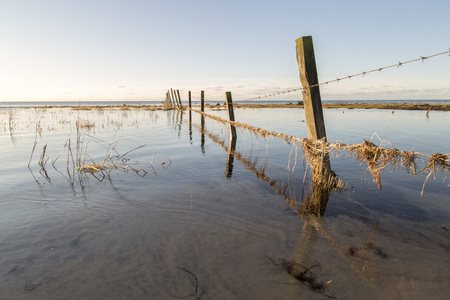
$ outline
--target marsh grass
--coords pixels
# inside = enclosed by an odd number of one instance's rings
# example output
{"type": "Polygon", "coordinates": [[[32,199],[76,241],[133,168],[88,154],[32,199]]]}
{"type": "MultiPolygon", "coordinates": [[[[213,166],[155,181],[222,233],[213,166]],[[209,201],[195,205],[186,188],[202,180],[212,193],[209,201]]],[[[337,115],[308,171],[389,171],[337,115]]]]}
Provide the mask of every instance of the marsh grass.
{"type": "MultiPolygon", "coordinates": [[[[88,134],[91,130],[103,129],[107,131],[112,128],[114,129],[114,137],[123,126],[138,128],[140,122],[155,123],[159,115],[153,110],[137,111],[109,111],[105,110],[99,111],[92,110],[85,113],[74,113],[69,110],[61,110],[49,108],[39,108],[32,111],[22,110],[21,120],[25,120],[24,116],[28,116],[29,124],[25,124],[26,128],[35,123],[35,137],[28,165],[29,169],[33,173],[33,157],[37,149],[41,148],[38,144],[37,138],[42,135],[43,131],[53,131],[62,130],[67,124],[71,132],[58,154],[52,157],[53,152],[49,152],[50,145],[44,144],[37,163],[39,167],[39,173],[50,183],[51,174],[48,169],[50,160],[52,168],[65,177],[74,189],[75,181],[83,187],[88,184],[86,180],[92,177],[101,182],[106,178],[110,181],[112,171],[124,174],[131,174],[143,177],[148,174],[148,168],[156,176],[156,169],[152,164],[155,153],[150,164],[146,163],[142,164],[135,162],[128,158],[135,151],[146,146],[142,145],[119,154],[118,143],[123,150],[123,143],[117,140],[110,143],[88,134]],[[60,124],[56,128],[53,124],[60,124]],[[60,164],[64,160],[64,167],[60,164]],[[41,126],[44,121],[45,127],[41,126]]],[[[169,167],[171,162],[166,156],[165,161],[169,163],[162,167],[169,167]]]]}
{"type": "Polygon", "coordinates": [[[77,122],[76,126],[80,128],[92,129],[93,128],[96,126],[95,123],[91,122],[88,120],[79,119],[79,120],[75,121],[77,122]]]}
{"type": "Polygon", "coordinates": [[[116,132],[123,128],[138,128],[143,125],[153,124],[157,122],[158,118],[158,111],[154,110],[100,110],[76,111],[69,109],[39,108],[29,109],[10,109],[0,108],[0,132],[8,132],[14,144],[16,138],[16,134],[21,131],[26,131],[33,127],[37,128],[40,137],[45,133],[52,132],[52,133],[64,130],[76,131],[78,129],[87,132],[91,132],[100,130],[105,131],[113,130],[116,132]]]}
{"type": "MultiPolygon", "coordinates": [[[[76,176],[78,176],[80,185],[84,186],[84,180],[93,177],[101,182],[106,178],[111,179],[110,175],[113,170],[127,174],[131,173],[143,177],[149,173],[143,168],[136,168],[132,166],[133,163],[126,156],[139,149],[145,147],[145,145],[141,145],[130,150],[123,154],[119,153],[116,148],[120,141],[108,143],[92,136],[86,134],[82,134],[78,131],[74,144],[70,136],[66,141],[62,149],[55,159],[52,160],[51,164],[56,171],[66,176],[73,188],[76,176]],[[106,150],[102,159],[94,159],[92,153],[88,153],[88,147],[90,143],[96,143],[106,150]],[[65,167],[65,172],[58,171],[57,162],[62,156],[66,152],[65,167]]],[[[43,148],[38,164],[41,167],[39,173],[49,182],[51,182],[46,167],[50,157],[46,157],[47,147],[47,143],[43,148]]],[[[37,144],[35,141],[28,166],[31,172],[30,164],[37,144]]],[[[151,167],[156,176],[156,172],[153,166],[151,167]]],[[[99,157],[99,153],[95,153],[95,157],[99,157]]]]}

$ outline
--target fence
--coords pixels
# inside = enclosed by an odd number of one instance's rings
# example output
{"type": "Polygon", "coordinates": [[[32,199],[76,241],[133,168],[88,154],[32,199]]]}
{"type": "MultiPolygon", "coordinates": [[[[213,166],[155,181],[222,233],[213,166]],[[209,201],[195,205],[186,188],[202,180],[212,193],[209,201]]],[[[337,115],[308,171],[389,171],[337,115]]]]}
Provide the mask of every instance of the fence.
{"type": "MultiPolygon", "coordinates": [[[[301,144],[305,157],[314,171],[313,178],[315,182],[328,188],[335,188],[339,181],[331,169],[329,154],[333,151],[347,151],[358,160],[366,164],[376,183],[381,187],[380,171],[388,166],[401,167],[414,176],[417,172],[428,173],[423,186],[421,194],[423,195],[424,188],[428,179],[432,174],[436,179],[436,172],[450,172],[450,159],[448,155],[437,153],[429,155],[411,151],[402,151],[395,148],[388,148],[377,146],[370,141],[366,141],[360,144],[348,145],[341,143],[328,143],[326,139],[326,133],[319,87],[323,85],[358,76],[364,76],[373,72],[395,67],[399,67],[409,63],[420,61],[450,53],[450,50],[432,55],[395,64],[321,83],[318,82],[312,37],[308,36],[296,39],[297,58],[302,88],[287,91],[283,93],[301,90],[303,95],[306,122],[308,133],[308,138],[301,138],[267,130],[235,121],[231,92],[225,92],[228,120],[216,116],[204,113],[204,91],[201,91],[200,104],[200,110],[193,109],[191,102],[191,92],[188,93],[189,107],[182,106],[179,90],[167,92],[165,103],[179,109],[186,108],[201,115],[202,128],[204,128],[204,117],[210,118],[227,125],[230,133],[230,144],[228,150],[229,154],[235,152],[236,138],[236,127],[249,130],[265,138],[280,138],[290,143],[301,144]],[[418,171],[417,164],[419,159],[426,163],[424,167],[418,171]]],[[[244,100],[245,101],[252,100],[264,97],[263,96],[244,100]]],[[[268,96],[275,95],[280,93],[266,95],[268,96]]]]}

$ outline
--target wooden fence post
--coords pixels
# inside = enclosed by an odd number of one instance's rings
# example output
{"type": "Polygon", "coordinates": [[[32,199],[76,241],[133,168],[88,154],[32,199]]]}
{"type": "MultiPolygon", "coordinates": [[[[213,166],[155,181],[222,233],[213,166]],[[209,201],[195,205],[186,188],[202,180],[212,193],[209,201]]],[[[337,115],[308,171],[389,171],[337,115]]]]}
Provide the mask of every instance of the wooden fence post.
{"type": "Polygon", "coordinates": [[[201,94],[201,104],[200,102],[201,107],[201,111],[204,112],[204,92],[202,89],[201,94]]]}
{"type": "Polygon", "coordinates": [[[168,102],[171,106],[172,103],[171,96],[170,97],[170,92],[168,89],[167,94],[168,98],[168,102]]]}
{"type": "Polygon", "coordinates": [[[188,105],[190,109],[191,107],[191,91],[188,91],[188,105]]]}
{"type": "MultiPolygon", "coordinates": [[[[235,120],[233,108],[232,97],[231,92],[227,92],[225,93],[226,97],[227,111],[228,116],[228,120],[234,122],[235,120]]],[[[230,137],[231,138],[236,138],[236,131],[235,126],[230,123],[229,125],[230,137]]]]}
{"type": "Polygon", "coordinates": [[[179,105],[178,106],[178,101],[176,93],[176,90],[173,90],[174,104],[174,105],[177,109],[179,105]]]}
{"type": "Polygon", "coordinates": [[[164,105],[166,108],[169,104],[169,100],[170,102],[168,92],[166,92],[166,97],[164,101],[164,105]]]}
{"type": "Polygon", "coordinates": [[[297,58],[300,75],[300,79],[303,89],[303,98],[305,114],[305,120],[307,125],[308,137],[313,140],[326,138],[325,124],[324,121],[319,86],[313,86],[318,84],[318,78],[315,60],[312,37],[307,35],[306,37],[302,37],[296,40],[296,46],[297,58]]]}
{"type": "MultiPolygon", "coordinates": [[[[297,58],[300,76],[300,80],[303,88],[303,98],[305,115],[305,119],[307,126],[308,135],[309,139],[316,140],[324,138],[326,142],[326,134],[320,92],[314,52],[312,37],[307,35],[296,40],[296,46],[297,58]]],[[[334,173],[331,169],[330,159],[328,154],[324,154],[316,163],[320,165],[314,167],[314,169],[320,170],[320,173],[315,175],[316,181],[325,178],[327,181],[334,173]]]]}
{"type": "Polygon", "coordinates": [[[177,94],[178,98],[179,108],[182,108],[182,106],[180,94],[179,90],[177,88],[177,94]]]}
{"type": "Polygon", "coordinates": [[[173,106],[176,106],[177,104],[177,103],[173,89],[172,88],[170,89],[172,98],[173,106]]]}
{"type": "Polygon", "coordinates": [[[191,98],[191,91],[188,91],[188,99],[189,115],[189,131],[190,141],[192,141],[192,114],[191,107],[192,109],[191,98]]]}
{"type": "Polygon", "coordinates": [[[176,93],[176,90],[173,90],[174,102],[175,105],[178,109],[179,104],[178,106],[178,101],[176,93]]]}

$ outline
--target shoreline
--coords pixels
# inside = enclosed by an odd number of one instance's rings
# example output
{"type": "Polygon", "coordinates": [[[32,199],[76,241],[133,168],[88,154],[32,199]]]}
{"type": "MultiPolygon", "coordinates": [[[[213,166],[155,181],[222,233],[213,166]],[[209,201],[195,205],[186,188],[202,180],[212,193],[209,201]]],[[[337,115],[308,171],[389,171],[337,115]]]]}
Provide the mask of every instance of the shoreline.
{"type": "MultiPolygon", "coordinates": [[[[401,103],[322,103],[322,109],[374,109],[399,110],[408,110],[439,111],[450,111],[450,104],[429,104],[425,103],[423,104],[401,103]]],[[[261,108],[305,108],[301,101],[301,104],[294,104],[290,103],[286,104],[246,104],[234,103],[234,108],[254,108],[252,109],[261,108]]],[[[219,108],[224,108],[224,105],[205,105],[205,107],[212,108],[216,107],[219,108]]]]}
{"type": "MultiPolygon", "coordinates": [[[[421,104],[409,103],[322,103],[323,109],[375,109],[398,110],[411,110],[434,111],[450,111],[450,104],[431,104],[425,103],[421,104]]],[[[0,109],[42,109],[65,108],[75,110],[149,110],[153,111],[160,110],[171,110],[175,108],[159,105],[146,105],[124,104],[118,105],[75,105],[71,106],[63,105],[35,106],[10,106],[0,107],[0,109]]],[[[301,100],[299,103],[273,104],[251,104],[239,103],[237,102],[233,104],[235,109],[244,108],[254,109],[267,108],[304,108],[303,102],[301,100]]],[[[205,104],[206,108],[214,110],[215,109],[220,110],[225,109],[225,104],[205,104]]],[[[193,107],[199,107],[199,105],[193,105],[193,107]]]]}

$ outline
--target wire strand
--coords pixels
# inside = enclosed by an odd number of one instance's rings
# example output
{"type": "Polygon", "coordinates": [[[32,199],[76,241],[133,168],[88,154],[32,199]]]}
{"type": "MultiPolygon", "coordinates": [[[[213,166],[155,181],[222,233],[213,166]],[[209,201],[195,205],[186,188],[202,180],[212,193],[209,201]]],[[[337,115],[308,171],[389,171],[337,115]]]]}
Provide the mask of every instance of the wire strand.
{"type": "MultiPolygon", "coordinates": [[[[420,58],[414,59],[407,61],[403,62],[399,62],[396,64],[391,65],[367,71],[364,71],[360,73],[344,76],[346,77],[337,78],[334,80],[327,81],[310,86],[309,88],[317,87],[318,86],[325,85],[343,80],[348,79],[359,76],[364,76],[370,73],[376,72],[380,72],[383,70],[395,67],[399,68],[399,67],[409,63],[420,61],[424,62],[424,60],[442,55],[450,53],[450,47],[449,50],[444,52],[439,53],[423,57],[424,56],[420,56],[420,58]]],[[[293,89],[281,92],[273,93],[255,97],[242,100],[238,100],[233,102],[244,102],[270,97],[297,91],[303,91],[303,88],[296,88],[298,89],[293,89]]]]}

